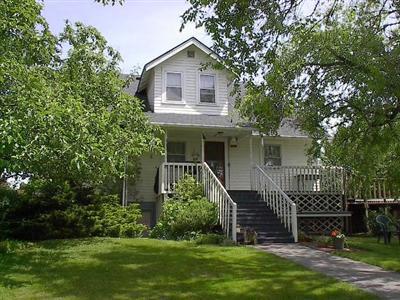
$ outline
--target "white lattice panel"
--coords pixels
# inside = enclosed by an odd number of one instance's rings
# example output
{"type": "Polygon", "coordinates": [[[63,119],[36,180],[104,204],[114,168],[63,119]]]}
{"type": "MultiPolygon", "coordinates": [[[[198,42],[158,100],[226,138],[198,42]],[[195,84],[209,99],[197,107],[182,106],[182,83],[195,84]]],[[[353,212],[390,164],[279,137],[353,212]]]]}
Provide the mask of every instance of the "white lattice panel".
{"type": "Polygon", "coordinates": [[[299,229],[306,233],[321,234],[328,235],[334,230],[344,230],[344,221],[343,217],[311,217],[309,218],[299,218],[299,229]]]}
{"type": "Polygon", "coordinates": [[[338,194],[313,193],[288,193],[289,198],[295,202],[297,206],[297,211],[300,212],[338,212],[344,210],[343,204],[342,195],[338,194]]]}

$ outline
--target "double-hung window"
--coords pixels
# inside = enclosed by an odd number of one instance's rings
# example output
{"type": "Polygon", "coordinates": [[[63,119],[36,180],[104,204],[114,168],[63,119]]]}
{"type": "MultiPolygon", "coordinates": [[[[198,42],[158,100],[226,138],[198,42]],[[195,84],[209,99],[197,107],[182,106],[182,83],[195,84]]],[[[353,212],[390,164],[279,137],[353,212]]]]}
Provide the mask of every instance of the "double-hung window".
{"type": "Polygon", "coordinates": [[[200,102],[203,103],[215,103],[215,76],[213,75],[207,75],[201,74],[200,77],[200,102]]]}
{"type": "Polygon", "coordinates": [[[185,143],[183,142],[168,142],[167,145],[167,161],[170,162],[185,162],[185,143]]]}
{"type": "Polygon", "coordinates": [[[282,159],[281,158],[281,149],[280,145],[265,145],[264,157],[264,161],[265,165],[270,166],[281,166],[282,159]]]}
{"type": "Polygon", "coordinates": [[[177,72],[167,72],[166,75],[166,100],[169,101],[181,101],[182,99],[182,74],[177,72]]]}

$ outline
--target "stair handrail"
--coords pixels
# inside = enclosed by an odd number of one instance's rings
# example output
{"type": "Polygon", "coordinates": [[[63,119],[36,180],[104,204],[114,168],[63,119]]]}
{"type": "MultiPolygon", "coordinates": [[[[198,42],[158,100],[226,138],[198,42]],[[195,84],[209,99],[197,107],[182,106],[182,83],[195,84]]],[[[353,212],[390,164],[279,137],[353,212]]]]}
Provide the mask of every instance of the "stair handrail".
{"type": "Polygon", "coordinates": [[[231,237],[234,242],[238,241],[237,240],[237,235],[236,231],[237,223],[237,205],[232,199],[227,191],[223,185],[205,161],[202,164],[203,168],[202,177],[202,181],[206,198],[211,202],[215,204],[218,208],[218,218],[221,225],[227,237],[231,237]]]}
{"type": "Polygon", "coordinates": [[[260,166],[256,165],[254,168],[254,175],[253,180],[255,180],[254,185],[257,192],[261,197],[264,202],[269,206],[278,217],[287,230],[292,234],[295,242],[298,242],[297,215],[297,210],[295,202],[291,200],[287,194],[275,183],[272,179],[260,166]]]}

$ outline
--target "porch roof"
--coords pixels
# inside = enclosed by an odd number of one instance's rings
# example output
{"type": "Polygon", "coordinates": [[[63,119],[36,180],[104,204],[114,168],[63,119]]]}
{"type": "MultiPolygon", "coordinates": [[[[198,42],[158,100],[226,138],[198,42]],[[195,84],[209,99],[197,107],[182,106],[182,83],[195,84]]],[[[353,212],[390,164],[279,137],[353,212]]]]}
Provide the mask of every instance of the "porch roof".
{"type": "Polygon", "coordinates": [[[147,115],[152,123],[155,124],[167,126],[174,126],[204,128],[231,128],[252,130],[252,127],[243,123],[234,120],[231,116],[215,115],[206,115],[202,114],[197,115],[193,114],[162,113],[161,113],[146,112],[147,115]]]}
{"type": "MultiPolygon", "coordinates": [[[[190,114],[164,113],[145,112],[150,119],[151,123],[163,126],[180,127],[205,128],[237,129],[247,130],[251,131],[252,129],[257,135],[259,134],[251,124],[247,123],[242,119],[233,117],[228,115],[212,115],[198,114],[200,115],[190,114]]],[[[295,121],[291,119],[284,119],[277,133],[277,137],[285,137],[308,138],[307,134],[300,130],[295,121]]]]}

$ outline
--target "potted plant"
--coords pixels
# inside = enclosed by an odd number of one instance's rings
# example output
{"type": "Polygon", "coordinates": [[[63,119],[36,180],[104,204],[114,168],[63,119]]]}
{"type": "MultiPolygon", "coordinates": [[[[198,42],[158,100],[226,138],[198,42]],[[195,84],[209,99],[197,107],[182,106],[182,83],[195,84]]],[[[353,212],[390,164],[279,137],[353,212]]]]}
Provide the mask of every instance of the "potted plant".
{"type": "Polygon", "coordinates": [[[331,236],[333,240],[333,242],[335,249],[339,250],[343,250],[344,248],[345,241],[346,237],[340,230],[335,230],[331,232],[331,236]]]}
{"type": "Polygon", "coordinates": [[[245,244],[250,245],[256,245],[257,241],[257,232],[255,230],[250,228],[246,228],[244,232],[244,240],[245,244]]]}

